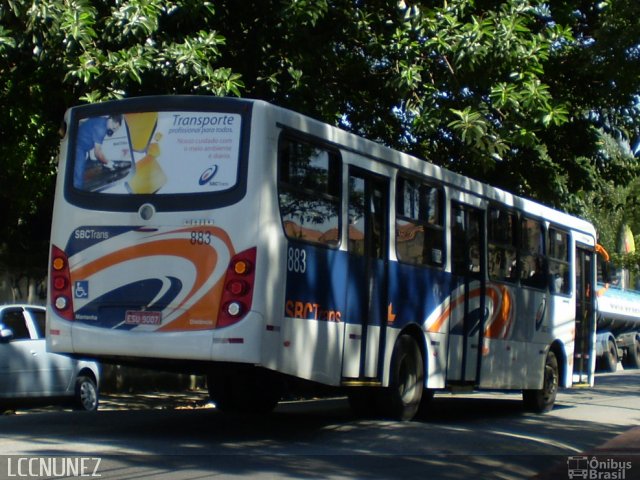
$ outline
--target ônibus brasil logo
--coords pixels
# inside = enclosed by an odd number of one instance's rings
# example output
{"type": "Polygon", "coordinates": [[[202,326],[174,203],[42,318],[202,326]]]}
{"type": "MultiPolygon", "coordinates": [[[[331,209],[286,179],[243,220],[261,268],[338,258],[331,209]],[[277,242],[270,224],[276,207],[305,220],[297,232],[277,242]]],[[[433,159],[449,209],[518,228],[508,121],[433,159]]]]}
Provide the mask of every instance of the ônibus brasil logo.
{"type": "Polygon", "coordinates": [[[217,165],[212,165],[212,166],[206,169],[201,175],[199,181],[199,185],[204,185],[208,183],[215,175],[217,173],[218,167],[217,165]]]}

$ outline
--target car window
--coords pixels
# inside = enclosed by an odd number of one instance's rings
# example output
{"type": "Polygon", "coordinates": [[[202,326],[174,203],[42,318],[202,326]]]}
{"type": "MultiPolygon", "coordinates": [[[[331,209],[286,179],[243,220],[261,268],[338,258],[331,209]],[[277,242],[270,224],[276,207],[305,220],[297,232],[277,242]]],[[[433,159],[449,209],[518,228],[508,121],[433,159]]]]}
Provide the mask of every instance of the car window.
{"type": "Polygon", "coordinates": [[[5,310],[2,314],[1,323],[7,328],[11,329],[13,332],[13,340],[22,340],[31,338],[23,313],[21,309],[13,309],[9,310],[5,310]]]}
{"type": "Polygon", "coordinates": [[[46,322],[45,317],[46,319],[45,311],[40,309],[30,308],[25,309],[31,314],[31,316],[35,321],[35,326],[36,324],[38,338],[41,339],[45,338],[46,326],[46,322]]]}

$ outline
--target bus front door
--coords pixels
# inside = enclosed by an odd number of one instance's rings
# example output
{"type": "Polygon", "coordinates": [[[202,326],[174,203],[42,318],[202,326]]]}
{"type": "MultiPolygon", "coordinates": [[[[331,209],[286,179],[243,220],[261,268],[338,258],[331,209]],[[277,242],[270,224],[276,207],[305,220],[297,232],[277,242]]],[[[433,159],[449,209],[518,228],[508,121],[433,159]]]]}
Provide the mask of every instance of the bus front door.
{"type": "Polygon", "coordinates": [[[453,202],[451,213],[451,242],[452,272],[454,280],[454,287],[451,294],[451,302],[449,326],[448,363],[447,380],[454,383],[479,383],[482,338],[486,314],[485,295],[484,226],[484,214],[482,210],[453,202]]]}
{"type": "Polygon", "coordinates": [[[594,361],[593,356],[594,343],[593,339],[596,326],[596,320],[594,302],[594,295],[595,261],[593,252],[583,247],[577,246],[576,251],[576,316],[573,383],[586,384],[591,385],[593,380],[594,361]]]}
{"type": "Polygon", "coordinates": [[[348,214],[349,218],[348,237],[349,260],[347,290],[347,312],[342,375],[346,383],[355,379],[366,382],[377,383],[381,377],[387,321],[388,233],[388,214],[389,194],[388,179],[352,168],[349,175],[348,214]]]}

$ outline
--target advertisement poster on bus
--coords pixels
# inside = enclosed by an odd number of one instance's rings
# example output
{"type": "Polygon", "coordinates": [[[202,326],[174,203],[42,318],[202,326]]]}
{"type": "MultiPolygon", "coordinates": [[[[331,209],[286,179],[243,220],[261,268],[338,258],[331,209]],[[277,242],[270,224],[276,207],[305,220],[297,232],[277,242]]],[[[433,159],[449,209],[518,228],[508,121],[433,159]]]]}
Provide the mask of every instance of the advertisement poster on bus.
{"type": "Polygon", "coordinates": [[[116,114],[82,119],[77,126],[74,157],[73,182],[75,188],[84,191],[114,194],[172,194],[218,192],[232,188],[237,181],[240,144],[241,118],[240,114],[207,112],[180,111],[176,112],[151,112],[116,114]]]}

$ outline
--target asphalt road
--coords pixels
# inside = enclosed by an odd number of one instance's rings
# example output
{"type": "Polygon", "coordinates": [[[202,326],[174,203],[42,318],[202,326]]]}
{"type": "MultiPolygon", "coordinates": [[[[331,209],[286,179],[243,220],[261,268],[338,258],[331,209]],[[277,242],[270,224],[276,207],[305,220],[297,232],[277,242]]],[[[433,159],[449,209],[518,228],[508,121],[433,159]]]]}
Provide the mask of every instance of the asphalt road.
{"type": "MultiPolygon", "coordinates": [[[[78,472],[90,477],[94,473],[104,479],[143,478],[176,479],[281,478],[310,479],[321,478],[522,479],[554,470],[553,478],[568,478],[567,459],[593,450],[640,423],[640,371],[620,371],[613,374],[598,375],[595,389],[564,390],[559,394],[556,408],[546,415],[523,413],[520,394],[436,395],[428,417],[419,421],[401,423],[375,419],[359,419],[352,416],[344,399],[283,403],[270,416],[225,415],[209,405],[203,393],[174,396],[164,394],[104,396],[100,412],[91,414],[47,408],[0,417],[0,452],[7,456],[0,458],[0,478],[18,478],[20,473],[39,474],[44,465],[73,476],[78,472]]],[[[624,465],[624,479],[640,478],[640,453],[632,451],[631,466],[624,465]]],[[[611,462],[599,469],[608,475],[611,462]]]]}

